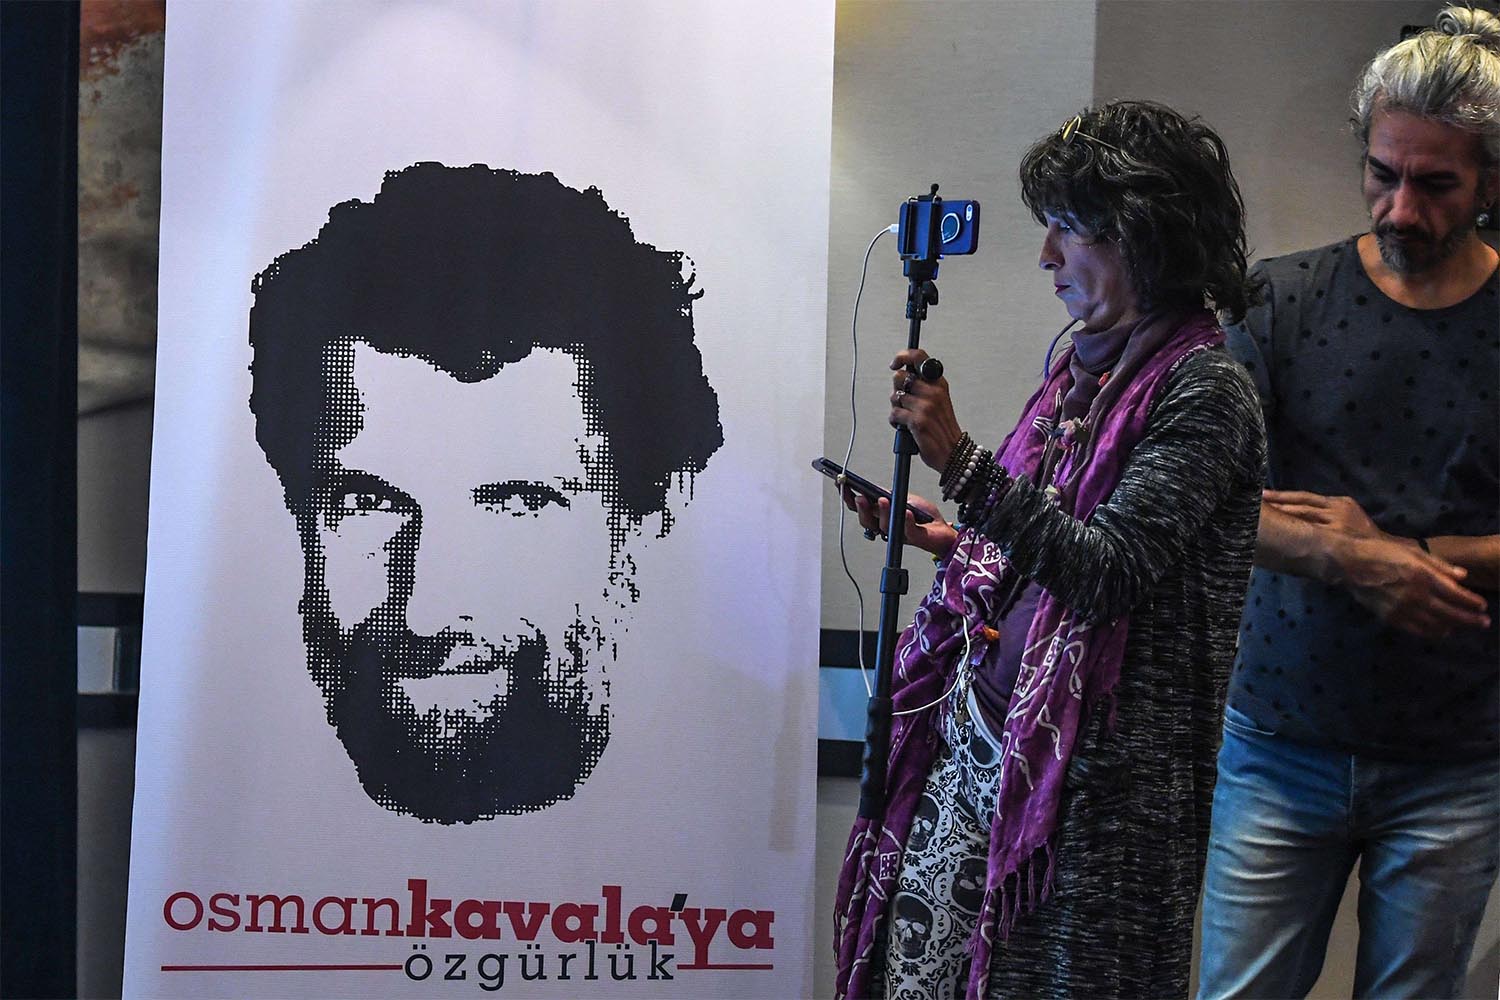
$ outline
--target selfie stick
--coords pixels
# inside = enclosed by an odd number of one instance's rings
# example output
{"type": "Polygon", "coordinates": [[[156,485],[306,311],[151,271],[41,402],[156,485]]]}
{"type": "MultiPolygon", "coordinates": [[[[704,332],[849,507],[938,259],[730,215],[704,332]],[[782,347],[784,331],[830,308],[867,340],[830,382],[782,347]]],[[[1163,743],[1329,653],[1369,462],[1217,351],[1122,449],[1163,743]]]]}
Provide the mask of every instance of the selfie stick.
{"type": "MultiPolygon", "coordinates": [[[[892,690],[895,644],[897,640],[901,597],[908,592],[908,575],[902,564],[911,457],[917,451],[915,440],[903,425],[896,430],[893,450],[895,454],[885,566],[881,578],[881,610],[877,645],[875,690],[869,700],[861,783],[859,817],[875,820],[883,817],[886,802],[887,767],[892,715],[892,690]]],[[[903,227],[905,239],[899,249],[904,262],[903,272],[909,281],[906,315],[909,320],[908,350],[918,348],[921,324],[929,306],[938,304],[938,291],[935,283],[941,239],[941,198],[937,196],[938,185],[933,183],[930,194],[911,199],[905,209],[913,223],[916,217],[914,202],[932,202],[926,241],[918,241],[915,224],[903,227]]]]}

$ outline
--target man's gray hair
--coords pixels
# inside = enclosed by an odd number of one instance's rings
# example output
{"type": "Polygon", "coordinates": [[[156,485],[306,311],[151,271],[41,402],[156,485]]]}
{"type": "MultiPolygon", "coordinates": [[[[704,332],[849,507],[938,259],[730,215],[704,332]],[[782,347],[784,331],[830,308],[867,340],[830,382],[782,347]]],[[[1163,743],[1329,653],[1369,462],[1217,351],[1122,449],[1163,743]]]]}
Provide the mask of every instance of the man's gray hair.
{"type": "Polygon", "coordinates": [[[1373,113],[1380,110],[1400,110],[1478,135],[1485,166],[1500,164],[1500,16],[1469,6],[1448,6],[1438,15],[1434,26],[1383,51],[1366,66],[1353,93],[1354,125],[1362,143],[1368,144],[1373,113]]]}

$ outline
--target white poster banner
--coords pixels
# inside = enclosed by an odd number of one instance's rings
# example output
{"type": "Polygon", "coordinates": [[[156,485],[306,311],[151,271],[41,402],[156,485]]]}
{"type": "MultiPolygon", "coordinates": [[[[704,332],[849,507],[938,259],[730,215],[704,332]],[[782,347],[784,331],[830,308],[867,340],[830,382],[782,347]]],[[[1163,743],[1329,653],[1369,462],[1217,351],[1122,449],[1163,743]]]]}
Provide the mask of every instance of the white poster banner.
{"type": "Polygon", "coordinates": [[[173,3],[167,23],[156,414],[125,980],[126,997],[570,996],[787,998],[811,993],[813,848],[820,484],[806,465],[821,449],[833,14],[829,3],[579,2],[257,3],[173,3]]]}

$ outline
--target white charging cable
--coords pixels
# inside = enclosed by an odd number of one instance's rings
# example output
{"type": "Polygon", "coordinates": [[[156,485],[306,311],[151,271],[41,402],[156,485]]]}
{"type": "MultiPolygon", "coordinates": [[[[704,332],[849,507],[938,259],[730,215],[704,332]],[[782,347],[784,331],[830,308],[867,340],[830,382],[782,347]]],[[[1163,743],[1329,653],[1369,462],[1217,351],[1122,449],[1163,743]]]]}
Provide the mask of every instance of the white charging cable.
{"type": "MultiPolygon", "coordinates": [[[[858,356],[857,324],[859,307],[867,276],[869,259],[874,247],[881,237],[888,234],[896,235],[900,225],[894,224],[877,232],[868,245],[864,255],[861,276],[854,303],[851,324],[852,355],[850,385],[851,431],[841,467],[848,470],[857,431],[857,410],[856,399],[858,356]]],[[[836,483],[840,492],[838,532],[840,557],[844,573],[855,591],[858,609],[857,657],[862,680],[868,696],[874,696],[864,655],[865,616],[862,589],[848,564],[844,533],[848,507],[843,503],[842,492],[843,482],[841,478],[836,483]]]]}

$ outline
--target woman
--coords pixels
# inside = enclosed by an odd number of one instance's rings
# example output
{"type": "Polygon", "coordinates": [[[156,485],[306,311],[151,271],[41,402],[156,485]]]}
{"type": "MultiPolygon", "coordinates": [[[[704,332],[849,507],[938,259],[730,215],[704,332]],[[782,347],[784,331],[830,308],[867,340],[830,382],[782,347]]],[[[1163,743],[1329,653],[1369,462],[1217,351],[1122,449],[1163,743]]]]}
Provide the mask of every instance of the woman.
{"type": "MultiPolygon", "coordinates": [[[[857,823],[840,883],[836,931],[841,995],[917,997],[1182,996],[1187,992],[1193,915],[1203,866],[1221,708],[1252,556],[1266,455],[1260,409],[1250,378],[1223,352],[1223,334],[1207,304],[1236,321],[1247,306],[1242,202],[1222,142],[1212,130],[1159,104],[1118,101],[1081,114],[1028,150],[1020,169],[1023,199],[1045,231],[1039,263],[1078,329],[994,455],[962,432],[945,380],[917,377],[924,351],[905,351],[895,357],[891,423],[911,430],[924,463],[939,471],[944,498],[959,502],[959,523],[906,524],[906,540],[938,558],[937,580],[898,645],[887,810],[883,824],[857,823]]],[[[884,530],[890,511],[844,492],[866,529],[884,530]]]]}

